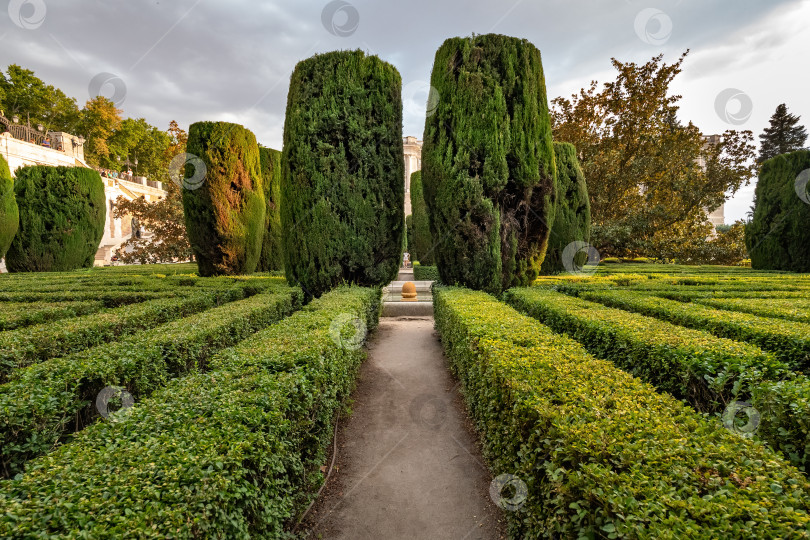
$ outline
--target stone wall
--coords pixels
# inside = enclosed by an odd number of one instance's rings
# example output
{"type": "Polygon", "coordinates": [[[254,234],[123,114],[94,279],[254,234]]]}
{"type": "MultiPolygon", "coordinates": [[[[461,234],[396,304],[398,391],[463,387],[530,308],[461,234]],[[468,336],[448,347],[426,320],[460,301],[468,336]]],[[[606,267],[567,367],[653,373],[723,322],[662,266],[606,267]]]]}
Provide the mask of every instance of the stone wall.
{"type": "MultiPolygon", "coordinates": [[[[134,176],[131,180],[102,177],[104,184],[107,208],[104,234],[94,261],[97,266],[110,264],[115,251],[132,235],[131,218],[127,216],[123,218],[113,219],[112,214],[113,205],[119,196],[130,201],[138,197],[144,197],[149,203],[165,197],[162,182],[148,181],[146,177],[134,176]]],[[[65,133],[49,133],[49,138],[54,148],[49,148],[13,138],[9,133],[0,133],[0,153],[8,161],[13,177],[18,168],[26,165],[75,166],[88,167],[84,161],[83,147],[75,136],[65,133]]],[[[150,232],[142,230],[142,235],[148,238],[150,232]]]]}

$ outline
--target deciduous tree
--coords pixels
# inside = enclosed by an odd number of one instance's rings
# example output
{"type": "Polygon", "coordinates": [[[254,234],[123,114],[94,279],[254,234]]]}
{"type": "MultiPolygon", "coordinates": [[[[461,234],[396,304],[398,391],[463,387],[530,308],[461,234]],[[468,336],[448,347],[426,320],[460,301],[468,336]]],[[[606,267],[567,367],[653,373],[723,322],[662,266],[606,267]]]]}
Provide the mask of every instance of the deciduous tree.
{"type": "Polygon", "coordinates": [[[611,60],[618,76],[600,90],[596,81],[570,98],[554,98],[552,114],[555,140],[573,143],[577,148],[581,165],[588,182],[593,227],[591,241],[603,256],[625,256],[644,255],[662,258],[673,246],[704,242],[712,230],[706,214],[723,204],[728,193],[733,193],[750,181],[755,172],[753,136],[750,131],[727,131],[715,142],[707,142],[693,123],[683,124],[678,118],[680,96],[670,93],[670,84],[680,72],[688,51],[674,63],[666,64],[661,54],[642,65],[611,60]]]}

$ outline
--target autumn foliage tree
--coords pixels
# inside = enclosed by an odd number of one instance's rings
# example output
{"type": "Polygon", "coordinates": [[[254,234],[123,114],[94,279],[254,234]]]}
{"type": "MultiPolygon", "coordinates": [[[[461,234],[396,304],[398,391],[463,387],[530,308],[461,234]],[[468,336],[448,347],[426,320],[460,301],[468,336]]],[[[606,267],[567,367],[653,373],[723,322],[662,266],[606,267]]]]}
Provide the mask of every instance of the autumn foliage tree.
{"type": "Polygon", "coordinates": [[[750,181],[755,172],[753,137],[751,131],[727,131],[717,140],[708,143],[694,123],[683,124],[678,118],[680,96],[671,94],[670,85],[681,70],[688,51],[674,63],[666,64],[661,54],[642,65],[611,60],[618,76],[600,89],[595,81],[569,99],[559,97],[552,101],[554,140],[574,143],[588,186],[592,219],[592,243],[603,255],[625,256],[644,255],[662,258],[677,257],[680,249],[691,250],[705,242],[713,229],[706,215],[725,202],[727,192],[733,193],[750,181]]]}
{"type": "Polygon", "coordinates": [[[143,234],[134,234],[124,242],[116,254],[123,263],[156,263],[189,260],[193,255],[186,232],[181,193],[177,180],[169,178],[168,165],[174,157],[185,152],[188,137],[186,131],[180,128],[176,121],[172,120],[165,134],[169,143],[164,149],[160,161],[164,167],[155,173],[154,178],[163,182],[164,187],[167,191],[166,196],[157,201],[149,202],[142,198],[129,200],[119,197],[113,209],[113,217],[121,219],[135,219],[143,234]]]}
{"type": "Polygon", "coordinates": [[[130,200],[120,197],[116,200],[113,214],[113,218],[134,219],[140,229],[140,234],[134,229],[131,237],[124,242],[116,253],[120,261],[126,263],[160,263],[191,260],[193,254],[186,232],[180,188],[173,181],[164,184],[167,190],[166,196],[157,201],[149,202],[142,197],[130,200]]]}

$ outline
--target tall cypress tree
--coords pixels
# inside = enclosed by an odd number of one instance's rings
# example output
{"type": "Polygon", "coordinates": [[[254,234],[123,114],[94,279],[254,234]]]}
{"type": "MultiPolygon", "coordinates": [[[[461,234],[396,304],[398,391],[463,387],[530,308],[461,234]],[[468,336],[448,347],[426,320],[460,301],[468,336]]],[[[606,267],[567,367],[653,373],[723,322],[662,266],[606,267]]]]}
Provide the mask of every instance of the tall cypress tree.
{"type": "Polygon", "coordinates": [[[258,271],[275,271],[283,269],[283,256],[281,242],[280,191],[281,171],[281,152],[270,148],[259,147],[261,172],[263,179],[266,208],[264,232],[261,254],[257,268],[258,271]]]}
{"type": "Polygon", "coordinates": [[[14,182],[10,172],[8,164],[4,157],[0,154],[0,258],[3,258],[8,250],[19,226],[19,213],[14,191],[14,182]]]}
{"type": "MultiPolygon", "coordinates": [[[[579,163],[574,144],[554,142],[554,146],[559,187],[559,195],[555,212],[555,218],[550,237],[548,251],[542,265],[542,273],[547,274],[557,273],[566,269],[562,256],[566,246],[575,241],[588,243],[590,239],[590,227],[591,223],[589,198],[585,178],[579,163]]],[[[584,265],[587,258],[587,252],[577,253],[576,267],[584,265]]]]}
{"type": "Polygon", "coordinates": [[[206,166],[206,177],[197,189],[183,189],[182,195],[187,234],[196,258],[200,275],[241,274],[254,272],[260,256],[265,225],[265,202],[258,147],[255,135],[241,125],[222,122],[197,122],[190,126],[186,151],[199,157],[206,166]]]}
{"type": "Polygon", "coordinates": [[[429,221],[426,204],[425,203],[421,175],[421,171],[416,171],[411,174],[410,193],[412,217],[412,243],[409,243],[409,249],[412,260],[418,261],[423,265],[434,265],[433,248],[433,243],[430,231],[429,221]]]}
{"type": "Polygon", "coordinates": [[[528,41],[506,36],[491,34],[446,40],[436,53],[431,79],[439,97],[435,112],[426,119],[424,136],[422,178],[438,269],[442,281],[497,293],[509,287],[531,284],[539,272],[546,250],[557,192],[555,162],[547,100],[540,51],[528,41]]]}
{"type": "Polygon", "coordinates": [[[810,198],[805,170],[810,169],[810,150],[800,150],[792,153],[779,155],[763,163],[761,169],[755,192],[755,203],[752,221],[746,225],[745,232],[746,246],[754,269],[784,270],[798,272],[810,272],[810,198]]]}
{"type": "Polygon", "coordinates": [[[770,120],[770,125],[760,136],[761,147],[758,162],[761,163],[778,155],[792,152],[803,148],[808,135],[805,127],[798,125],[800,117],[789,113],[785,103],[778,105],[770,120]]]}
{"type": "Polygon", "coordinates": [[[367,56],[361,51],[337,51],[312,57],[299,63],[292,74],[285,121],[282,161],[282,201],[281,206],[285,273],[290,283],[301,285],[309,295],[317,296],[343,282],[372,286],[385,284],[396,278],[404,242],[404,162],[403,157],[401,79],[397,69],[374,56],[367,56]]]}

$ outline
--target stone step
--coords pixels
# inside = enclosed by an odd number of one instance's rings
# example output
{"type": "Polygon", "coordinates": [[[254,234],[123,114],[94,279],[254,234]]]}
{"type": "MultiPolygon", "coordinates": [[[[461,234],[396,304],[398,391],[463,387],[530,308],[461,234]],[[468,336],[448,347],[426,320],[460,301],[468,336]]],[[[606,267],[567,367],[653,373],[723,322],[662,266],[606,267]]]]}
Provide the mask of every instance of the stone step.
{"type": "Polygon", "coordinates": [[[403,302],[383,302],[382,317],[423,316],[433,316],[433,306],[432,302],[421,301],[417,302],[403,302]]]}

